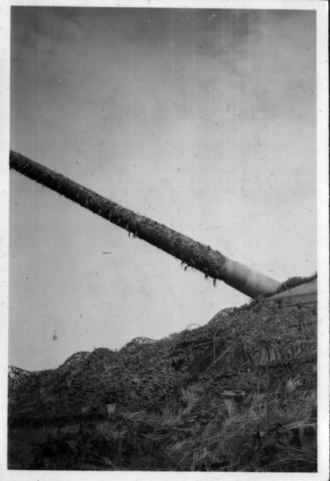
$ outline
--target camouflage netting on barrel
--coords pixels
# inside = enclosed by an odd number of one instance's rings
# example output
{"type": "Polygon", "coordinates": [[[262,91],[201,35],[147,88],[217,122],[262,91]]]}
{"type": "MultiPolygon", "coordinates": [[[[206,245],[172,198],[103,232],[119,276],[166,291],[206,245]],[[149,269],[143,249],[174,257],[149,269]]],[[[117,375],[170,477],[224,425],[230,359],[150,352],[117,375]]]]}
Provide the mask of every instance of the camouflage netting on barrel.
{"type": "Polygon", "coordinates": [[[198,385],[203,389],[209,400],[228,390],[269,392],[281,390],[288,381],[294,381],[304,391],[316,388],[316,308],[287,307],[275,300],[261,297],[240,308],[222,310],[207,324],[195,329],[188,329],[158,341],[142,338],[135,339],[116,352],[101,347],[90,353],[84,352],[73,355],[57,369],[38,372],[29,372],[16,368],[10,368],[9,379],[9,421],[20,422],[31,420],[39,421],[66,419],[76,419],[83,416],[106,415],[108,404],[113,404],[137,411],[156,412],[177,395],[181,386],[198,385]]]}

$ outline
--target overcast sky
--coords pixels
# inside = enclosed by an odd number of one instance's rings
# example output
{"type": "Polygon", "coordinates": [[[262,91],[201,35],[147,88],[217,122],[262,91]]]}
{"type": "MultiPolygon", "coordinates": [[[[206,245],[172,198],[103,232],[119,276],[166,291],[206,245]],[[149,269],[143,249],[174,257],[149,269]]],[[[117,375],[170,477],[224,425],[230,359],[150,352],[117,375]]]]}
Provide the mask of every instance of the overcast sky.
{"type": "MultiPolygon", "coordinates": [[[[316,18],[315,11],[305,11],[95,8],[53,8],[13,7],[11,23],[11,111],[10,147],[135,212],[158,221],[280,281],[293,276],[307,276],[316,272],[316,18]]],[[[10,174],[10,257],[9,364],[31,370],[56,368],[74,353],[100,347],[118,349],[138,335],[158,339],[183,330],[191,324],[205,324],[221,309],[246,303],[248,298],[222,283],[215,286],[199,272],[182,268],[179,261],[140,240],[129,238],[125,231],[12,170],[10,174]]]]}

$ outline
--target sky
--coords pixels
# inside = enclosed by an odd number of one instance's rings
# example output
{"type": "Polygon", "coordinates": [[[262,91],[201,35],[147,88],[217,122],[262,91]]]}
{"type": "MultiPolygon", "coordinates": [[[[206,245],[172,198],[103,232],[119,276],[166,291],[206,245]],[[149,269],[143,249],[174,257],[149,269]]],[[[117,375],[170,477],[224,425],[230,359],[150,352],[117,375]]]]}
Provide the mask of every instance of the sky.
{"type": "MultiPolygon", "coordinates": [[[[281,282],[293,276],[309,276],[317,271],[316,208],[316,11],[286,10],[127,8],[12,7],[11,26],[10,148],[142,215],[147,216],[281,282]]],[[[216,287],[200,273],[191,269],[184,270],[179,261],[140,240],[129,238],[127,232],[12,170],[10,174],[9,329],[9,364],[32,371],[59,367],[72,353],[103,347],[118,349],[135,337],[162,338],[196,324],[205,325],[220,309],[245,304],[249,298],[218,281],[216,287]]]]}

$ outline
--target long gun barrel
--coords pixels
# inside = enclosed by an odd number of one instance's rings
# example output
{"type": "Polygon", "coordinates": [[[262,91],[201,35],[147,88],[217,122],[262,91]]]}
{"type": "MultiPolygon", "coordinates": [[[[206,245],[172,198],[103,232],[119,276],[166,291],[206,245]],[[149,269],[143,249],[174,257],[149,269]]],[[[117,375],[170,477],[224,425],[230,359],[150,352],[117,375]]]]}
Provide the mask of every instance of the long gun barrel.
{"type": "Polygon", "coordinates": [[[137,214],[84,187],[62,175],[43,166],[15,152],[10,151],[10,168],[51,189],[96,214],[124,229],[130,234],[149,243],[180,260],[188,267],[198,270],[215,281],[220,280],[241,292],[252,298],[261,295],[274,293],[279,286],[279,282],[229,258],[205,245],[198,242],[146,217],[137,214]]]}

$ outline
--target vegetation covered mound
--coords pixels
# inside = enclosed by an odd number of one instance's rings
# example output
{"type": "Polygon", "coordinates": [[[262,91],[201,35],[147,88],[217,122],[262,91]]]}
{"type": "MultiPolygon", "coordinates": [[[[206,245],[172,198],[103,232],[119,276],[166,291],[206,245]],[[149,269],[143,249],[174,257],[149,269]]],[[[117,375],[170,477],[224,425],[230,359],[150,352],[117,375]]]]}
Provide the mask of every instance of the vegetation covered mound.
{"type": "Polygon", "coordinates": [[[73,434],[66,428],[41,443],[35,452],[34,468],[45,469],[38,462],[55,462],[54,469],[59,469],[60,443],[65,447],[61,462],[69,469],[84,469],[84,462],[95,467],[101,463],[103,469],[200,470],[315,470],[316,455],[313,451],[311,461],[306,464],[306,456],[302,456],[303,443],[299,436],[299,427],[316,423],[316,308],[282,305],[278,300],[261,297],[242,307],[221,311],[207,325],[181,332],[157,341],[143,338],[136,338],[118,351],[100,348],[90,352],[76,353],[57,369],[38,372],[28,372],[12,367],[9,373],[9,423],[12,428],[31,422],[38,426],[54,422],[58,427],[81,423],[73,434]],[[92,421],[92,427],[83,434],[86,424],[92,421]]]}

